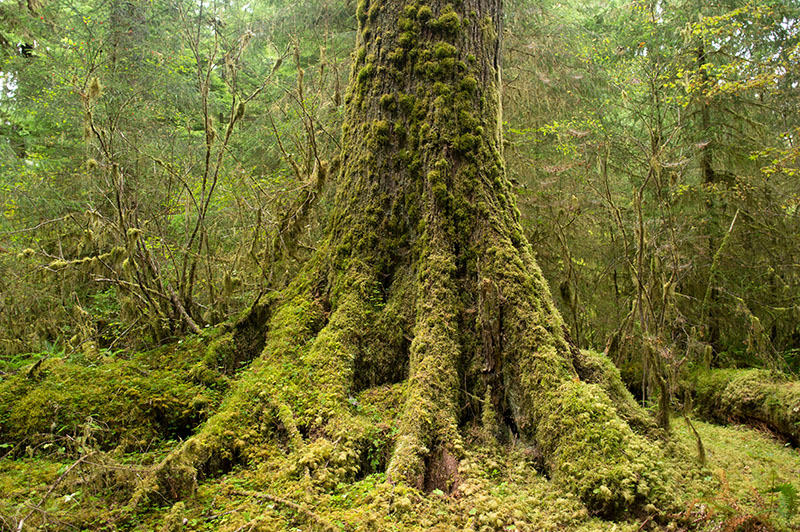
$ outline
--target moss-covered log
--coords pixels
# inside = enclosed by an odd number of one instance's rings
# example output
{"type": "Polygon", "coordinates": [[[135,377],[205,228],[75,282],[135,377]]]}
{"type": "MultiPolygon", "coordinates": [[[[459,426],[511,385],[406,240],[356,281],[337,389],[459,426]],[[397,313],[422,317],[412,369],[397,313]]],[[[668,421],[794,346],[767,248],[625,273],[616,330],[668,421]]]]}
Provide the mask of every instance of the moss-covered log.
{"type": "Polygon", "coordinates": [[[365,473],[358,459],[369,444],[371,427],[359,413],[355,396],[363,390],[393,383],[403,399],[387,470],[388,479],[427,489],[451,490],[468,429],[496,419],[484,431],[501,440],[519,440],[540,454],[548,476],[579,495],[595,512],[610,515],[661,500],[663,478],[657,448],[630,427],[648,425],[620,385],[618,374],[606,363],[581,354],[566,339],[564,325],[524,234],[503,163],[500,96],[501,4],[500,0],[392,0],[383,2],[360,0],[358,7],[359,30],[346,106],[341,170],[326,239],[283,296],[269,322],[265,349],[213,420],[165,463],[151,488],[179,496],[201,475],[232,459],[250,459],[259,442],[271,436],[308,463],[305,472],[313,478],[321,460],[312,458],[335,442],[340,465],[333,469],[327,460],[320,483],[365,473]]]}
{"type": "Polygon", "coordinates": [[[796,445],[800,445],[800,382],[790,380],[780,374],[766,370],[752,369],[723,369],[695,373],[691,378],[697,411],[706,418],[724,422],[739,422],[768,428],[796,445]]]}

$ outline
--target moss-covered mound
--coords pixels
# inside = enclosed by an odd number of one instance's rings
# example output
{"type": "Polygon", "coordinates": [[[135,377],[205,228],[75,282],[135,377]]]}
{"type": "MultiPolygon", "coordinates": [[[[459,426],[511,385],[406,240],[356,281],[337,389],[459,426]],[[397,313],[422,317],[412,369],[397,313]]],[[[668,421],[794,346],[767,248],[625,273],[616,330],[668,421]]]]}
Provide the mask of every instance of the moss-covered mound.
{"type": "Polygon", "coordinates": [[[800,445],[800,382],[790,380],[780,374],[766,370],[752,369],[726,369],[695,373],[692,377],[698,412],[707,418],[725,422],[731,421],[740,422],[766,427],[786,438],[795,445],[800,445]]]}
{"type": "Polygon", "coordinates": [[[257,301],[235,320],[207,330],[201,335],[188,337],[164,347],[123,357],[102,356],[94,348],[68,356],[31,355],[29,366],[6,367],[0,379],[0,444],[19,452],[65,437],[74,441],[79,434],[84,445],[90,441],[100,449],[106,450],[118,447],[126,451],[147,449],[157,440],[183,439],[191,435],[195,428],[213,412],[225,394],[231,378],[261,352],[264,342],[263,325],[271,310],[271,298],[265,297],[257,301]]]}
{"type": "Polygon", "coordinates": [[[210,413],[218,402],[225,383],[224,377],[206,363],[206,358],[217,356],[216,352],[205,348],[206,339],[197,338],[168,347],[136,355],[128,359],[102,357],[48,358],[15,374],[5,376],[0,382],[0,442],[7,446],[35,450],[39,444],[63,438],[73,442],[79,435],[85,445],[90,441],[100,449],[108,449],[120,446],[125,450],[146,449],[156,440],[184,438],[210,413]]]}

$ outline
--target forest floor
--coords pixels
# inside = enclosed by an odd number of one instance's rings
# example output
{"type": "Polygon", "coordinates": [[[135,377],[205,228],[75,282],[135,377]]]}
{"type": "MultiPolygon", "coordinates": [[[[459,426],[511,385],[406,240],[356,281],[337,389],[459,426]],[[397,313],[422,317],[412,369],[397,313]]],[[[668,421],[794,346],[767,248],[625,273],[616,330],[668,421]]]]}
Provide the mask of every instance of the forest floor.
{"type": "Polygon", "coordinates": [[[612,523],[593,515],[579,499],[542,474],[541,459],[533,449],[515,441],[501,445],[477,428],[464,434],[465,450],[448,493],[437,489],[427,492],[386,481],[386,463],[392,449],[406,383],[369,388],[350,398],[354,418],[370,427],[360,456],[351,456],[352,448],[318,434],[305,434],[296,442],[276,434],[286,429],[264,422],[245,447],[247,435],[232,433],[231,439],[242,444],[237,456],[222,457],[222,471],[198,479],[194,493],[175,502],[157,494],[130,504],[158,464],[215,413],[243,374],[223,363],[231,335],[210,330],[205,334],[127,358],[77,355],[30,355],[0,364],[0,530],[101,531],[343,531],[582,531],[690,530],[712,532],[800,531],[800,450],[764,431],[737,425],[722,426],[693,420],[705,451],[705,465],[700,465],[696,438],[681,416],[672,419],[672,436],[659,440],[671,486],[665,487],[670,508],[645,507],[642,512],[612,523]]]}
{"type": "Polygon", "coordinates": [[[696,465],[697,450],[694,437],[682,420],[675,420],[674,436],[667,452],[675,466],[680,511],[657,524],[645,516],[614,523],[591,517],[583,505],[568,493],[563,493],[534,471],[525,450],[483,446],[472,449],[459,468],[459,486],[450,496],[437,490],[427,494],[407,487],[388,485],[383,474],[373,474],[359,480],[322,489],[307,479],[287,474],[286,454],[277,449],[264,449],[264,459],[248,467],[239,467],[222,476],[200,483],[195,496],[182,502],[132,511],[127,505],[124,488],[120,496],[110,493],[123,475],[129,482],[178,443],[167,443],[159,449],[127,455],[84,453],[82,463],[41,456],[0,460],[0,525],[12,531],[21,518],[28,516],[22,530],[217,530],[221,531],[400,530],[429,530],[632,531],[647,529],[727,531],[800,530],[796,488],[800,481],[800,453],[767,433],[743,426],[718,426],[697,420],[693,421],[706,449],[706,466],[696,465]]]}

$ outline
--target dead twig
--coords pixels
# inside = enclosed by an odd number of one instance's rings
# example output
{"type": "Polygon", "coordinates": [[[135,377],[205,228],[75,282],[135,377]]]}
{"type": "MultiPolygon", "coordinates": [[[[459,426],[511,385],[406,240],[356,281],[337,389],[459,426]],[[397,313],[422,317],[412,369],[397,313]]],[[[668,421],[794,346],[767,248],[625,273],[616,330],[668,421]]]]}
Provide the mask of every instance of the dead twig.
{"type": "Polygon", "coordinates": [[[233,494],[259,499],[263,499],[289,508],[304,516],[310,520],[321,526],[326,530],[333,532],[337,530],[331,523],[304,506],[289,500],[266,493],[246,490],[234,490],[233,494]]]}
{"type": "Polygon", "coordinates": [[[65,470],[48,489],[48,490],[37,505],[33,506],[29,513],[19,521],[16,528],[17,532],[21,532],[25,521],[30,518],[37,509],[41,509],[49,497],[68,474],[77,466],[96,453],[94,451],[82,456],[65,470]]]}

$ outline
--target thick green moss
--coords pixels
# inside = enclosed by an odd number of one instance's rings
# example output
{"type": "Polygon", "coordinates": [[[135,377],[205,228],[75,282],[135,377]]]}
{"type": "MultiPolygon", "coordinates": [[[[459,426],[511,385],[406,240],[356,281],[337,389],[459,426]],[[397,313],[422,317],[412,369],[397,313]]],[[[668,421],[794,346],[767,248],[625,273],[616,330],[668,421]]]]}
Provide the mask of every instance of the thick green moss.
{"type": "Polygon", "coordinates": [[[460,89],[470,94],[474,94],[477,88],[477,81],[474,76],[469,75],[463,78],[460,82],[460,89]]]}
{"type": "Polygon", "coordinates": [[[220,336],[211,342],[208,347],[203,362],[209,369],[216,369],[223,373],[231,374],[235,371],[234,362],[234,356],[235,344],[233,338],[233,333],[229,332],[220,336]]]}
{"type": "Polygon", "coordinates": [[[628,508],[652,503],[663,504],[668,502],[666,490],[668,479],[656,448],[650,443],[634,434],[626,423],[619,418],[612,402],[599,386],[568,380],[546,395],[547,411],[537,424],[537,440],[542,446],[553,479],[578,494],[589,507],[607,516],[622,515],[628,508]]]}
{"type": "Polygon", "coordinates": [[[373,75],[375,72],[375,67],[373,63],[367,63],[358,73],[357,80],[362,84],[366,83],[373,75]]]}
{"type": "Polygon", "coordinates": [[[430,7],[426,5],[423,5],[419,7],[417,14],[417,19],[422,23],[429,21],[433,17],[433,13],[430,7]]]}
{"type": "MultiPolygon", "coordinates": [[[[575,368],[581,379],[599,386],[608,396],[618,414],[633,428],[639,432],[645,434],[656,435],[657,429],[655,422],[650,417],[638,404],[621,379],[620,372],[611,360],[603,354],[588,350],[581,350],[579,354],[574,361],[575,368]]],[[[519,241],[523,237],[518,236],[519,241]]]]}
{"type": "Polygon", "coordinates": [[[481,139],[476,135],[469,133],[465,133],[456,138],[455,141],[454,146],[456,150],[462,153],[466,153],[476,149],[481,139]]]}
{"type": "Polygon", "coordinates": [[[372,4],[369,9],[367,15],[367,21],[374,21],[377,17],[382,8],[381,2],[377,2],[372,4]]]}
{"type": "Polygon", "coordinates": [[[373,122],[372,134],[379,145],[388,143],[389,139],[390,130],[390,126],[388,122],[384,120],[377,120],[373,122]]]}
{"type": "Polygon", "coordinates": [[[752,369],[739,370],[735,369],[696,372],[691,378],[696,398],[695,403],[700,414],[708,418],[720,421],[739,421],[758,425],[763,424],[796,444],[800,444],[800,382],[788,380],[784,375],[766,370],[752,369]]]}
{"type": "Polygon", "coordinates": [[[425,460],[436,447],[440,457],[452,454],[458,457],[463,453],[463,444],[457,428],[458,380],[457,366],[459,355],[459,349],[453,318],[457,299],[451,279],[455,266],[452,256],[440,253],[431,253],[423,263],[427,266],[419,272],[417,304],[417,315],[410,355],[410,370],[409,393],[400,419],[398,441],[386,474],[394,480],[404,480],[421,488],[424,484],[426,469],[425,460]]]}
{"type": "Polygon", "coordinates": [[[457,55],[457,48],[449,43],[443,42],[437,42],[434,46],[434,55],[440,59],[453,57],[457,55]]]}
{"type": "Polygon", "coordinates": [[[442,11],[442,12],[436,21],[435,28],[443,32],[454,35],[461,29],[461,19],[449,3],[442,11]]]}
{"type": "Polygon", "coordinates": [[[404,49],[408,49],[413,47],[416,43],[417,38],[414,32],[410,31],[406,31],[401,33],[397,40],[397,44],[404,49]]]}
{"type": "Polygon", "coordinates": [[[56,436],[75,436],[87,430],[92,434],[91,438],[100,448],[107,449],[118,445],[127,450],[146,448],[155,440],[185,437],[204,419],[208,416],[218,401],[219,395],[214,389],[193,383],[190,374],[161,369],[153,370],[134,361],[107,361],[86,366],[59,359],[51,359],[41,365],[34,379],[22,374],[6,378],[0,383],[0,439],[11,444],[56,436]]]}
{"type": "Polygon", "coordinates": [[[383,94],[380,99],[380,103],[381,107],[390,111],[395,110],[395,98],[394,94],[383,94]]]}
{"type": "Polygon", "coordinates": [[[368,0],[359,0],[357,5],[356,12],[356,16],[360,23],[365,23],[367,18],[367,13],[369,4],[368,0]]]}

